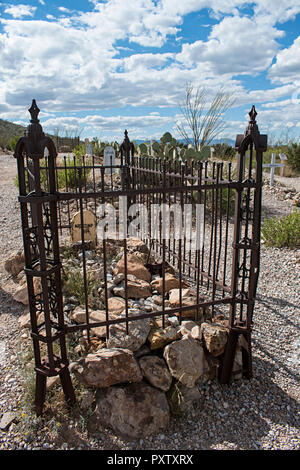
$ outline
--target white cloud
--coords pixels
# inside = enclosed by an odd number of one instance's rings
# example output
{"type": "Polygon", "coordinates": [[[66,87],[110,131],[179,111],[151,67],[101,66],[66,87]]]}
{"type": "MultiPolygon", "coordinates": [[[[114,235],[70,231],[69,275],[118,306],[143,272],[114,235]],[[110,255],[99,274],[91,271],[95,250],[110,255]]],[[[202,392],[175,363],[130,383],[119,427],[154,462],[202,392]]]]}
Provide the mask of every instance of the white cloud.
{"type": "Polygon", "coordinates": [[[5,13],[10,15],[14,18],[21,18],[25,16],[29,16],[33,17],[37,7],[21,4],[17,5],[11,6],[10,7],[6,7],[4,11],[5,13]]]}
{"type": "MultiPolygon", "coordinates": [[[[63,13],[71,13],[66,17],[56,18],[48,13],[46,21],[28,19],[18,21],[26,13],[19,7],[26,7],[27,15],[32,16],[36,8],[23,5],[14,5],[14,19],[2,20],[3,32],[0,36],[0,102],[7,108],[2,108],[5,113],[22,113],[35,96],[41,108],[48,112],[76,112],[84,110],[90,115],[97,110],[127,106],[176,107],[182,96],[187,81],[206,86],[210,96],[221,86],[236,93],[240,104],[267,103],[288,97],[297,90],[296,81],[299,76],[299,44],[297,40],[291,47],[280,51],[279,41],[283,34],[276,22],[293,18],[300,8],[300,0],[274,0],[276,7],[264,0],[257,0],[249,6],[254,7],[255,13],[248,9],[246,14],[239,8],[250,4],[242,0],[186,0],[180,3],[173,0],[163,0],[156,2],[149,0],[109,0],[105,2],[90,1],[91,11],[85,12],[71,11],[63,7],[57,8],[63,13]],[[200,11],[207,7],[220,20],[211,28],[207,39],[182,44],[181,29],[185,14],[200,11]],[[267,70],[270,65],[270,78],[281,85],[269,90],[246,90],[239,75],[254,75],[267,70]],[[168,41],[170,37],[182,45],[181,53],[168,52],[168,41]],[[148,47],[157,48],[156,52],[146,53],[148,47]],[[121,57],[120,51],[126,51],[127,57],[121,57]],[[135,52],[137,43],[140,47],[140,53],[135,52]],[[277,62],[271,66],[275,56],[277,62]]],[[[92,117],[92,125],[118,127],[118,120],[95,121],[92,117]]],[[[150,123],[143,114],[138,121],[150,123]]],[[[143,129],[136,119],[135,129],[143,129]]],[[[158,115],[158,122],[163,123],[162,116],[158,115]]]]}
{"type": "Polygon", "coordinates": [[[45,5],[46,4],[44,0],[38,0],[41,5],[45,5]]]}
{"type": "Polygon", "coordinates": [[[182,52],[177,55],[177,60],[190,67],[198,63],[204,63],[212,72],[216,73],[247,74],[252,75],[257,72],[264,70],[271,64],[274,57],[279,48],[276,38],[282,37],[283,33],[272,26],[269,22],[265,22],[263,18],[253,18],[234,16],[224,18],[221,22],[214,26],[209,36],[208,41],[196,41],[191,44],[183,44],[182,52]],[[255,46],[252,48],[253,41],[255,41],[255,46]]]}
{"type": "Polygon", "coordinates": [[[284,83],[292,83],[290,82],[298,83],[298,86],[300,86],[300,36],[298,36],[290,47],[286,48],[282,50],[278,53],[276,58],[276,62],[270,69],[269,73],[269,77],[274,81],[284,83]]]}
{"type": "Polygon", "coordinates": [[[70,13],[71,12],[68,8],[60,6],[59,8],[58,6],[58,10],[64,13],[70,13]]]}

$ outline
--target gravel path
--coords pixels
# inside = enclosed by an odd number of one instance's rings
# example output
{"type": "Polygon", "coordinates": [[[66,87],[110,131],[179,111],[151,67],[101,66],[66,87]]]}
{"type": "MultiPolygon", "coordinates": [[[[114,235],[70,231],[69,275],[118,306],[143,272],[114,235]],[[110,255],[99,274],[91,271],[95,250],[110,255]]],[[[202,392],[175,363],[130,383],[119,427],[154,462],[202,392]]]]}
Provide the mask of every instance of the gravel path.
{"type": "MultiPolygon", "coordinates": [[[[0,268],[0,384],[0,414],[9,411],[15,412],[16,418],[8,431],[0,431],[0,449],[45,449],[58,448],[69,449],[82,448],[105,449],[162,449],[299,449],[299,388],[300,342],[298,317],[300,300],[299,279],[299,267],[300,251],[284,249],[269,248],[263,245],[261,256],[261,271],[258,288],[253,335],[253,363],[254,377],[251,381],[243,380],[234,381],[230,386],[221,385],[217,382],[209,382],[201,388],[203,400],[202,405],[185,418],[173,419],[167,432],[151,438],[130,441],[117,437],[109,430],[104,430],[100,438],[88,437],[87,432],[81,429],[79,421],[72,415],[66,418],[61,426],[49,414],[43,419],[27,418],[22,402],[24,380],[17,365],[22,332],[18,329],[17,317],[24,312],[24,307],[12,300],[12,294],[16,286],[11,278],[4,272],[2,263],[0,268]]],[[[0,250],[2,262],[12,251],[21,246],[20,217],[14,180],[16,163],[13,157],[0,155],[0,162],[0,250]]],[[[292,210],[292,202],[288,200],[279,200],[276,193],[264,188],[263,197],[264,214],[285,214],[292,210]]]]}

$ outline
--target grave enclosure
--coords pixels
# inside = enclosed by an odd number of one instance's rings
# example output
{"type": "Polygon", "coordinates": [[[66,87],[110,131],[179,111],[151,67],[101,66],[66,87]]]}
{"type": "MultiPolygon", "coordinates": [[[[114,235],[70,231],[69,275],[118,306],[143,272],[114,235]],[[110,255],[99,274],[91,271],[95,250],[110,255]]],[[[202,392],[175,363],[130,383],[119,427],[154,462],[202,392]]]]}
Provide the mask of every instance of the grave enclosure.
{"type": "MultiPolygon", "coordinates": [[[[237,163],[163,160],[147,155],[136,155],[126,132],[114,165],[105,167],[99,164],[93,156],[84,157],[70,167],[65,158],[58,162],[54,143],[44,134],[38,119],[39,110],[34,100],[30,109],[31,121],[25,136],[16,144],[15,155],[17,160],[26,274],[31,321],[31,333],[35,357],[36,387],[35,402],[37,413],[41,415],[45,398],[47,377],[59,376],[68,403],[74,403],[75,396],[68,366],[67,334],[83,334],[87,345],[92,343],[95,331],[101,329],[103,343],[101,351],[105,356],[105,344],[114,348],[122,348],[123,340],[129,355],[136,358],[146,343],[151,355],[154,335],[161,338],[170,334],[163,347],[184,341],[195,341],[207,357],[217,362],[216,370],[221,383],[229,383],[237,350],[241,352],[243,377],[252,377],[251,336],[256,289],[259,272],[262,171],[262,153],[266,150],[267,136],[260,135],[256,122],[256,112],[253,106],[250,112],[250,120],[243,135],[238,135],[236,141],[237,163]],[[118,221],[121,217],[120,198],[127,196],[127,205],[140,204],[147,209],[147,233],[143,233],[139,241],[128,235],[120,240],[111,239],[97,240],[94,234],[87,239],[87,233],[98,225],[103,216],[99,210],[100,204],[109,204],[116,209],[118,221]],[[188,233],[177,240],[173,229],[165,240],[162,215],[155,221],[150,208],[153,204],[181,207],[189,206],[193,235],[196,230],[196,216],[197,204],[203,208],[203,244],[189,243],[188,233]],[[66,309],[66,298],[62,280],[64,273],[64,247],[66,243],[73,252],[75,261],[82,275],[83,294],[81,320],[76,322],[66,309]],[[89,281],[94,258],[101,273],[99,280],[100,315],[95,315],[90,304],[89,281]],[[226,344],[221,352],[214,356],[209,349],[209,328],[218,328],[217,332],[226,333],[226,344]],[[146,323],[148,331],[138,348],[130,343],[131,333],[146,323]],[[118,315],[109,308],[114,297],[124,302],[122,312],[118,315]],[[193,321],[200,330],[199,336],[190,337],[186,321],[193,321]],[[70,236],[72,227],[76,225],[76,244],[71,247],[70,236]],[[58,187],[59,173],[66,177],[63,190],[58,187]],[[67,177],[68,171],[77,173],[72,185],[67,177]],[[154,295],[160,302],[151,304],[146,299],[154,295]],[[157,229],[156,237],[152,236],[151,228],[156,223],[157,229]],[[169,336],[177,324],[175,337],[169,336]],[[245,151],[250,155],[245,166],[245,151]],[[48,155],[42,165],[46,148],[48,155]],[[41,287],[36,289],[37,278],[41,287]]],[[[172,375],[176,379],[166,353],[161,349],[172,375]]],[[[107,158],[113,158],[112,152],[107,158]]]]}

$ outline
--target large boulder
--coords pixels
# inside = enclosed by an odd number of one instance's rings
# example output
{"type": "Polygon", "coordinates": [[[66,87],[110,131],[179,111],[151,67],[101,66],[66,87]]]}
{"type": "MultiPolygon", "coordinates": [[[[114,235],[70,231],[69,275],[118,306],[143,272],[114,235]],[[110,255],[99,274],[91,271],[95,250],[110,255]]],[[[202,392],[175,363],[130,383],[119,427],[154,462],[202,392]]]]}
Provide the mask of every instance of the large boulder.
{"type": "Polygon", "coordinates": [[[219,356],[224,352],[227,341],[228,335],[228,329],[223,326],[209,323],[205,322],[206,323],[202,323],[201,328],[202,337],[207,350],[214,356],[219,356]]]}
{"type": "Polygon", "coordinates": [[[83,358],[72,364],[71,369],[80,382],[89,387],[110,387],[111,385],[128,382],[140,382],[142,379],[142,374],[138,364],[132,352],[125,349],[103,349],[93,354],[90,354],[83,358]]]}
{"type": "Polygon", "coordinates": [[[172,382],[172,377],[164,360],[156,356],[148,355],[149,356],[144,356],[139,360],[139,364],[144,377],[148,380],[149,383],[155,387],[165,391],[169,390],[172,382]]]}
{"type": "Polygon", "coordinates": [[[143,382],[124,386],[116,386],[99,390],[93,419],[106,426],[110,427],[116,433],[127,438],[143,438],[153,434],[165,431],[169,423],[169,408],[165,393],[143,382]]]}
{"type": "MultiPolygon", "coordinates": [[[[128,349],[132,351],[136,351],[140,349],[142,345],[146,342],[151,327],[149,318],[139,319],[140,320],[129,321],[128,326],[128,335],[126,329],[126,322],[115,324],[110,325],[109,330],[109,338],[107,341],[107,348],[123,348],[128,349]]],[[[125,311],[118,317],[125,317],[125,311]]],[[[129,318],[133,315],[129,312],[129,318]]]]}
{"type": "Polygon", "coordinates": [[[203,349],[199,342],[191,338],[186,335],[181,339],[173,342],[165,347],[163,356],[166,361],[172,376],[175,378],[188,388],[193,388],[196,382],[204,372],[206,362],[203,349]]]}
{"type": "MultiPolygon", "coordinates": [[[[149,282],[151,278],[151,274],[144,265],[140,258],[134,253],[127,253],[127,274],[132,274],[138,279],[143,280],[149,282]]],[[[124,254],[118,262],[114,271],[114,275],[121,273],[125,273],[125,267],[124,254]]]]}
{"type": "Polygon", "coordinates": [[[24,268],[24,263],[25,263],[24,259],[24,255],[22,250],[18,250],[20,251],[13,252],[10,256],[4,263],[4,269],[10,274],[14,277],[16,277],[24,268]]]}

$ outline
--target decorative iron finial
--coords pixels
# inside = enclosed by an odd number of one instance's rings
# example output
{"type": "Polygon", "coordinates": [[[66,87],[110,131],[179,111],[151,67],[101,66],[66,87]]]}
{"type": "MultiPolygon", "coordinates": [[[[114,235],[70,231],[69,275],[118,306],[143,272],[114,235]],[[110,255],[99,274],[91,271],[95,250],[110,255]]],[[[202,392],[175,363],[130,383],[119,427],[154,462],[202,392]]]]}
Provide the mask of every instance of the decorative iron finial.
{"type": "Polygon", "coordinates": [[[33,99],[32,102],[32,104],[28,111],[30,111],[29,112],[31,116],[31,120],[30,122],[34,124],[38,124],[39,122],[38,116],[40,111],[40,110],[37,105],[35,99],[33,99]]]}
{"type": "Polygon", "coordinates": [[[245,132],[245,136],[251,134],[259,134],[259,132],[257,124],[255,118],[256,120],[257,113],[254,105],[253,105],[249,113],[248,112],[250,119],[248,125],[245,132]]]}
{"type": "MultiPolygon", "coordinates": [[[[42,127],[39,122],[40,122],[38,118],[38,117],[40,110],[37,105],[35,99],[32,99],[32,104],[28,111],[30,112],[31,118],[29,126],[27,127],[26,134],[26,135],[30,141],[37,143],[40,139],[41,140],[45,138],[42,127]]],[[[34,152],[32,149],[32,153],[38,153],[37,149],[36,148],[34,152]]]]}
{"type": "Polygon", "coordinates": [[[248,113],[250,117],[250,119],[252,122],[256,122],[255,121],[257,114],[256,110],[254,105],[253,105],[249,113],[248,113]]]}
{"type": "Polygon", "coordinates": [[[130,140],[128,136],[128,132],[126,129],[124,133],[125,135],[125,137],[122,144],[121,143],[120,150],[122,156],[124,154],[129,156],[127,157],[129,158],[130,151],[133,157],[134,153],[135,150],[134,145],[130,140]]]}

